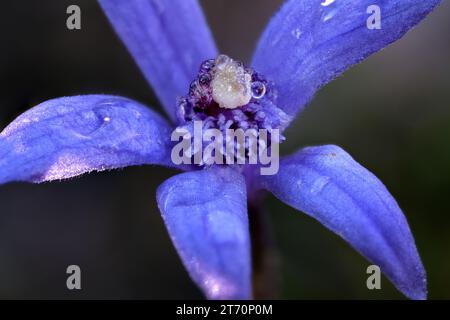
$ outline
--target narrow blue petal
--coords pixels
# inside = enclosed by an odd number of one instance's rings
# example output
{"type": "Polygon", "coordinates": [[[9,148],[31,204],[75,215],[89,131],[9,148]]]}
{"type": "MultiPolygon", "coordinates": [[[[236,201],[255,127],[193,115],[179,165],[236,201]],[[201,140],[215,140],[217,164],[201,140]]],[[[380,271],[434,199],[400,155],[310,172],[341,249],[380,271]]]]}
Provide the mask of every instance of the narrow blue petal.
{"type": "Polygon", "coordinates": [[[409,227],[405,217],[394,199],[382,183],[372,174],[352,159],[347,153],[337,146],[308,147],[282,160],[279,173],[274,176],[261,176],[263,186],[284,202],[316,219],[329,229],[342,237],[371,262],[379,266],[384,273],[398,289],[408,297],[414,299],[426,299],[426,276],[409,227]]]}
{"type": "Polygon", "coordinates": [[[125,98],[102,95],[88,95],[59,98],[47,101],[22,114],[0,133],[0,183],[15,181],[41,182],[72,177],[88,172],[142,164],[157,164],[170,165],[170,128],[165,120],[141,104],[125,98]]]}
{"type": "Polygon", "coordinates": [[[152,86],[165,109],[171,118],[175,119],[175,110],[176,98],[186,94],[190,83],[194,78],[202,61],[217,56],[217,51],[207,23],[197,0],[172,0],[168,1],[160,0],[100,0],[100,4],[115,30],[139,66],[147,80],[152,86]]]}
{"type": "Polygon", "coordinates": [[[253,65],[256,70],[264,74],[276,82],[279,92],[279,100],[278,105],[289,114],[293,115],[302,110],[320,87],[328,83],[350,67],[402,37],[406,32],[418,23],[439,4],[441,0],[384,0],[380,1],[368,0],[351,1],[347,0],[301,0],[289,0],[272,19],[261,37],[253,59],[253,65]],[[368,30],[367,25],[367,20],[371,15],[372,11],[367,12],[370,5],[377,5],[381,10],[381,29],[368,30]]]}
{"type": "Polygon", "coordinates": [[[242,175],[230,168],[213,168],[180,174],[169,179],[160,186],[157,193],[157,202],[173,242],[182,260],[192,279],[202,290],[208,299],[251,299],[251,271],[249,231],[246,200],[246,186],[242,175]]]}

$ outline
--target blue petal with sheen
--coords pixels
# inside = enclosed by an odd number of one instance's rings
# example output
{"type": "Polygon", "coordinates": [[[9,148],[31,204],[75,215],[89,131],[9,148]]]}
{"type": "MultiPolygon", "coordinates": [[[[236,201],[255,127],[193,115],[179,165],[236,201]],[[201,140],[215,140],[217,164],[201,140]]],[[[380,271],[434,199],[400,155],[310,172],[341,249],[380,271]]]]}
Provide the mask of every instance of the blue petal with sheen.
{"type": "Polygon", "coordinates": [[[157,202],[173,242],[185,266],[194,282],[200,287],[208,299],[251,299],[251,268],[249,231],[246,200],[246,188],[243,176],[231,168],[212,168],[199,171],[194,171],[177,175],[164,182],[157,191],[157,202]]]}
{"type": "Polygon", "coordinates": [[[47,101],[22,114],[0,133],[0,183],[15,181],[41,182],[72,177],[88,172],[142,164],[160,164],[170,166],[170,136],[171,130],[167,122],[154,112],[139,103],[125,98],[105,95],[87,95],[60,98],[47,101]]]}
{"type": "Polygon", "coordinates": [[[273,176],[261,176],[262,186],[273,193],[279,199],[297,209],[315,218],[332,231],[341,236],[370,261],[378,266],[397,288],[410,298],[415,299],[426,299],[426,275],[416,248],[415,243],[406,219],[398,205],[383,184],[372,174],[352,159],[347,153],[337,146],[324,146],[306,148],[286,158],[281,161],[279,173],[273,176]]]}
{"type": "Polygon", "coordinates": [[[176,118],[175,110],[176,98],[185,95],[188,91],[190,83],[196,75],[202,61],[217,56],[217,51],[207,23],[197,0],[100,0],[100,4],[115,30],[134,58],[147,80],[152,86],[166,111],[172,119],[176,118]]]}
{"type": "Polygon", "coordinates": [[[400,38],[411,28],[421,21],[441,0],[384,0],[380,1],[366,0],[322,0],[289,0],[272,19],[261,37],[253,59],[253,67],[276,82],[279,93],[278,105],[289,114],[293,115],[300,111],[311,99],[318,89],[338,76],[347,69],[400,38]],[[377,5],[381,10],[381,29],[368,29],[367,21],[373,14],[372,5],[377,5]]]}

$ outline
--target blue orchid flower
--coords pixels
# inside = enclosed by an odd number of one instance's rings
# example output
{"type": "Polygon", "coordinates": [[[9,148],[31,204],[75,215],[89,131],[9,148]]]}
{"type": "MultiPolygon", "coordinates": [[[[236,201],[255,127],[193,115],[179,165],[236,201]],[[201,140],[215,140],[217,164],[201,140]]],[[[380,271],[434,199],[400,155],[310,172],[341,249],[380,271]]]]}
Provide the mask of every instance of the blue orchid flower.
{"type": "MultiPolygon", "coordinates": [[[[279,171],[276,175],[258,175],[250,166],[224,165],[194,168],[177,166],[171,160],[171,133],[175,127],[187,124],[200,113],[186,106],[185,95],[194,82],[194,88],[205,73],[198,74],[199,65],[206,69],[217,61],[218,52],[201,9],[196,0],[100,0],[101,7],[157,95],[170,120],[164,118],[136,101],[116,96],[92,95],[65,97],[47,101],[22,114],[0,133],[0,183],[15,181],[40,182],[64,179],[95,171],[148,164],[179,168],[183,172],[165,181],[157,190],[157,202],[172,240],[190,276],[209,299],[252,299],[252,271],[248,208],[258,206],[256,193],[261,190],[269,191],[282,201],[314,218],[344,239],[371,262],[379,266],[390,281],[406,296],[413,299],[425,299],[427,294],[425,272],[406,219],[395,200],[381,182],[340,147],[331,145],[305,148],[281,160],[279,171]]],[[[271,20],[260,38],[249,69],[254,75],[261,76],[269,91],[264,99],[252,104],[252,110],[247,118],[234,121],[235,126],[251,125],[284,129],[305,107],[319,89],[350,67],[397,40],[418,23],[439,4],[440,0],[326,0],[288,0],[271,20]],[[367,26],[367,7],[377,4],[382,12],[381,29],[370,30],[367,26]],[[258,114],[259,108],[270,112],[258,114]]],[[[212,125],[222,126],[226,111],[220,110],[212,125]]],[[[225,110],[232,116],[238,111],[225,110]]]]}

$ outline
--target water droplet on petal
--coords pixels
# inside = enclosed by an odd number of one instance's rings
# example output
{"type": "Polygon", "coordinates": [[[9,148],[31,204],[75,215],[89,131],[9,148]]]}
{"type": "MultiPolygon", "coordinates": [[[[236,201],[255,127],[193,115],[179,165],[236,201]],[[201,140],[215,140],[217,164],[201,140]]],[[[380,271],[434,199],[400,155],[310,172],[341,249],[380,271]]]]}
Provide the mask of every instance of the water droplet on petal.
{"type": "Polygon", "coordinates": [[[264,96],[266,92],[266,88],[264,84],[262,82],[256,81],[257,82],[253,82],[251,87],[252,95],[253,98],[258,99],[262,98],[264,96]]]}
{"type": "Polygon", "coordinates": [[[302,34],[302,31],[298,28],[295,29],[291,31],[292,36],[296,38],[297,39],[299,39],[302,34]]]}
{"type": "Polygon", "coordinates": [[[314,181],[313,185],[311,189],[311,193],[314,194],[320,193],[326,185],[330,182],[330,178],[328,177],[321,177],[314,181]]]}
{"type": "Polygon", "coordinates": [[[330,11],[323,15],[322,21],[325,22],[326,22],[333,18],[337,12],[338,10],[336,9],[334,9],[330,11]]]}
{"type": "Polygon", "coordinates": [[[334,0],[323,0],[325,1],[320,4],[323,6],[328,6],[334,3],[336,1],[334,0]]]}

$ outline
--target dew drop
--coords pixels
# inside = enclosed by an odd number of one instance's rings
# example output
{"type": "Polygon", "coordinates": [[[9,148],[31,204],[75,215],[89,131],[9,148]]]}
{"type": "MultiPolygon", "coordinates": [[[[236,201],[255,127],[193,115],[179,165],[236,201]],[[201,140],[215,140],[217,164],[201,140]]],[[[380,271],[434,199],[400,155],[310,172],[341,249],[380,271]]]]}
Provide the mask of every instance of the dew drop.
{"type": "Polygon", "coordinates": [[[325,176],[323,176],[314,181],[314,182],[311,189],[311,193],[313,194],[317,194],[321,192],[324,188],[330,181],[330,178],[325,176]]]}
{"type": "Polygon", "coordinates": [[[260,99],[265,95],[266,91],[266,87],[262,82],[256,81],[257,82],[253,82],[251,86],[252,97],[256,99],[260,99]]]}
{"type": "Polygon", "coordinates": [[[323,6],[328,6],[335,2],[335,0],[323,0],[325,1],[320,4],[323,6]]]}
{"type": "Polygon", "coordinates": [[[337,12],[337,9],[333,9],[335,10],[332,10],[324,15],[322,19],[323,22],[326,22],[333,18],[337,12]]]}
{"type": "Polygon", "coordinates": [[[302,31],[298,28],[295,29],[291,31],[292,36],[296,38],[297,39],[299,39],[302,34],[302,31]]]}

